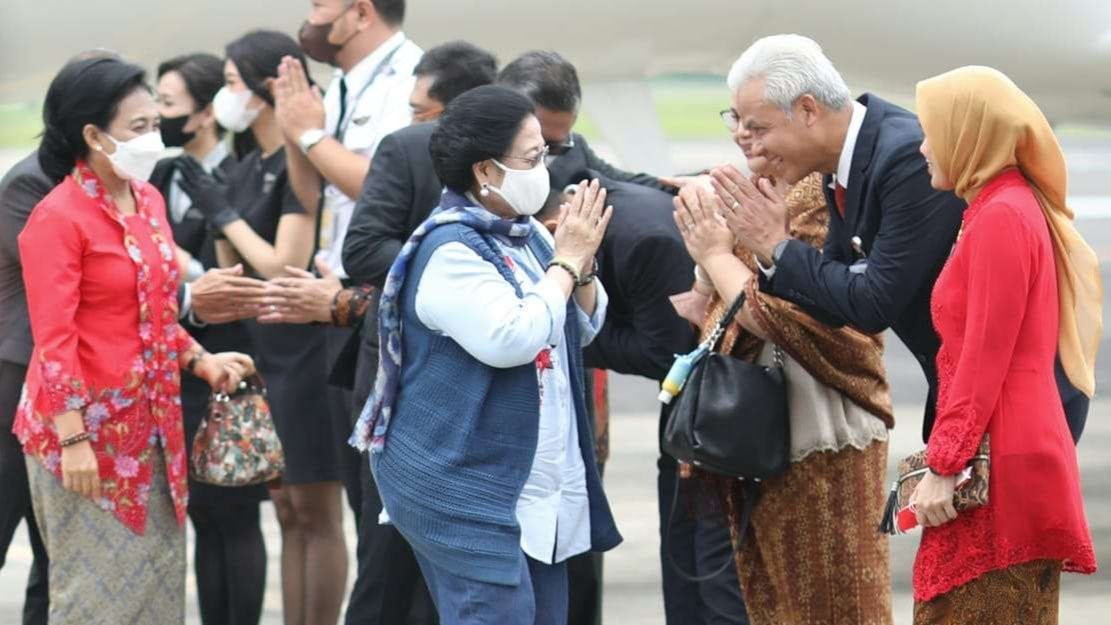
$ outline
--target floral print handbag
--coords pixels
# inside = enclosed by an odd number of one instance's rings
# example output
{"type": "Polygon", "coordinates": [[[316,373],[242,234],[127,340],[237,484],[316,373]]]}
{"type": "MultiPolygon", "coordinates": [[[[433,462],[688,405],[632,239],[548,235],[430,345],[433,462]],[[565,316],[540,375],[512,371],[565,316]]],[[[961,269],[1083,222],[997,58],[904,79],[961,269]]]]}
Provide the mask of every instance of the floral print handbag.
{"type": "Polygon", "coordinates": [[[205,483],[228,487],[249,485],[267,482],[280,478],[285,469],[285,460],[266,397],[266,387],[261,377],[256,374],[239,383],[239,387],[233,394],[213,393],[210,399],[208,414],[202,421],[194,438],[190,462],[190,474],[193,479],[205,483]]]}

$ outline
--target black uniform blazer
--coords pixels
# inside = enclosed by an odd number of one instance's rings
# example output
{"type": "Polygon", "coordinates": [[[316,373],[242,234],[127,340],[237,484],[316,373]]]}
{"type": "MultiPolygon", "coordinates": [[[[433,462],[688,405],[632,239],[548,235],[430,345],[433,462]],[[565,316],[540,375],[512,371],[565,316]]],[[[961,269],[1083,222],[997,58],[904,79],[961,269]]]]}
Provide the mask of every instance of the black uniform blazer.
{"type": "Polygon", "coordinates": [[[688,291],[693,283],[693,261],[688,254],[673,218],[672,196],[665,192],[636,184],[614,181],[592,171],[583,177],[600,179],[607,192],[607,202],[613,206],[613,216],[597,253],[598,275],[609,297],[606,320],[600,332],[584,351],[584,362],[589,367],[606,369],[662,381],[673,363],[675,354],[688,352],[696,342],[695,331],[691,324],[679,316],[668,296],[688,291]]]}
{"type": "MultiPolygon", "coordinates": [[[[430,138],[437,124],[430,123],[409,126],[384,137],[373,156],[371,167],[355,207],[343,247],[343,264],[351,282],[357,284],[372,284],[379,288],[383,286],[391,266],[408,238],[439,204],[442,186],[434,170],[429,150],[430,138]]],[[[378,362],[378,341],[376,301],[364,318],[359,332],[355,333],[334,366],[331,376],[332,384],[353,388],[356,407],[360,408],[372,389],[378,362]]]]}

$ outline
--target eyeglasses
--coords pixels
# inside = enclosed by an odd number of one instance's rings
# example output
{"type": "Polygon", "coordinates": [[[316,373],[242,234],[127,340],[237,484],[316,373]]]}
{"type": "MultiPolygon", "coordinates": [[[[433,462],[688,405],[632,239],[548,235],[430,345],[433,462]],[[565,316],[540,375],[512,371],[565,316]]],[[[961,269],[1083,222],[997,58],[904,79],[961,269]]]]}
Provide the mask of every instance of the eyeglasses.
{"type": "Polygon", "coordinates": [[[546,144],[548,153],[553,156],[560,156],[565,154],[575,147],[575,143],[572,135],[569,135],[566,141],[558,143],[554,142],[549,142],[546,144]]]}
{"type": "Polygon", "coordinates": [[[544,163],[544,159],[549,153],[549,147],[545,146],[540,152],[533,156],[528,156],[506,155],[505,160],[513,159],[528,164],[526,169],[530,170],[535,168],[544,163]]]}
{"type": "Polygon", "coordinates": [[[731,109],[725,109],[719,112],[721,119],[730,132],[736,132],[740,125],[740,118],[738,114],[734,109],[730,108],[731,109]]]}

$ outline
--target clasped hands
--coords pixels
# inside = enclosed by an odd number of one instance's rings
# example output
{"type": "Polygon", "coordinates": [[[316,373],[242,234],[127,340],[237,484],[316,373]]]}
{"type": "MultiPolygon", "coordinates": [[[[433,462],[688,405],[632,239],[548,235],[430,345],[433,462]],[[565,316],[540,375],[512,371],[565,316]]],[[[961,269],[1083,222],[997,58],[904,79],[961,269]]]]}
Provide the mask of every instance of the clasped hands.
{"type": "Polygon", "coordinates": [[[262,323],[291,323],[330,322],[332,300],[342,287],[340,282],[323,263],[317,262],[320,278],[307,271],[292,267],[286,267],[286,275],[267,281],[245,276],[242,265],[226,268],[211,269],[192,283],[191,306],[193,317],[199,322],[217,324],[246,319],[256,318],[262,323]]]}
{"type": "Polygon", "coordinates": [[[768,177],[752,181],[733,165],[724,165],[713,169],[710,174],[683,186],[674,200],[675,209],[674,218],[692,257],[698,264],[717,253],[732,254],[737,244],[755,253],[763,265],[772,266],[772,253],[777,244],[790,237],[785,185],[775,185],[768,177]]]}

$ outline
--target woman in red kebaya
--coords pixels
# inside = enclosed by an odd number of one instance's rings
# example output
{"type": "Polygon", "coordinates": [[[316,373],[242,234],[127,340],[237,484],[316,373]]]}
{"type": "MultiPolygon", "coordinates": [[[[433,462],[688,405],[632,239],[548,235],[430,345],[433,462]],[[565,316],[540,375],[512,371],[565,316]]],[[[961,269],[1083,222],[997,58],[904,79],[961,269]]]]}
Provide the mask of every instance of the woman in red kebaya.
{"type": "Polygon", "coordinates": [[[18,240],[35,347],[14,429],[24,446],[35,513],[49,557],[50,624],[182,623],[184,619],[186,468],[180,397],[180,370],[187,369],[216,388],[229,390],[254,369],[250,358],[238,353],[208,354],[178,325],[178,274],[171,231],[162,197],[146,180],[163,150],[158,128],[158,112],[142,69],[110,55],[68,63],[51,83],[44,105],[45,129],[38,156],[45,174],[60,182],[35,208],[18,240]]]}
{"type": "Polygon", "coordinates": [[[937,417],[927,445],[928,472],[911,498],[924,531],[914,569],[915,624],[1057,624],[1060,571],[1094,573],[1096,561],[1082,500],[1076,453],[1053,376],[1056,356],[1073,386],[1090,396],[1094,391],[1094,360],[1101,333],[1101,290],[1097,258],[1073,226],[1073,213],[1066,207],[1066,170],[1062,152],[1045,118],[1033,101],[1002,73],[986,67],[965,67],[919,83],[917,91],[918,112],[926,139],[922,145],[935,188],[952,190],[968,203],[958,241],[932,292],[932,317],[940,339],[937,417]],[[988,505],[958,514],[953,507],[954,484],[987,433],[991,437],[988,505]]]}

